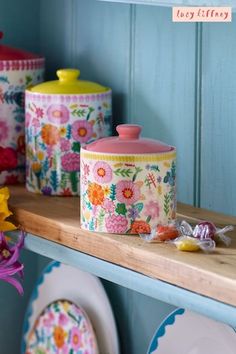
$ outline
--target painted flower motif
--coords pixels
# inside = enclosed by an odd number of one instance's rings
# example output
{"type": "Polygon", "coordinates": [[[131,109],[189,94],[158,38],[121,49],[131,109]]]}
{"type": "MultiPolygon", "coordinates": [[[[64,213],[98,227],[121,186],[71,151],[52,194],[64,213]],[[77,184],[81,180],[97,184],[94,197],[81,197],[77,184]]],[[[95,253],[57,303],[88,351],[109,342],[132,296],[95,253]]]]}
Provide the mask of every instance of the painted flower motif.
{"type": "Polygon", "coordinates": [[[134,220],[139,217],[140,217],[138,208],[133,207],[129,209],[128,210],[128,217],[133,220],[134,220]]]}
{"type": "Polygon", "coordinates": [[[38,118],[33,118],[31,123],[32,127],[34,127],[36,129],[40,127],[40,123],[38,118]]]}
{"type": "Polygon", "coordinates": [[[65,326],[68,322],[68,318],[64,313],[60,313],[59,316],[59,326],[65,326]]]}
{"type": "Polygon", "coordinates": [[[48,186],[44,186],[41,190],[44,195],[51,195],[52,191],[52,188],[48,186]]]}
{"type": "Polygon", "coordinates": [[[61,157],[61,163],[63,170],[67,172],[78,171],[80,170],[80,155],[76,153],[67,153],[61,157]]]}
{"type": "Polygon", "coordinates": [[[128,221],[124,216],[120,215],[114,215],[114,214],[107,217],[106,216],[105,222],[106,228],[109,233],[124,233],[127,231],[128,221]]]}
{"type": "Polygon", "coordinates": [[[73,327],[71,331],[71,347],[76,351],[80,349],[81,345],[81,333],[77,327],[73,327]]]}
{"type": "Polygon", "coordinates": [[[136,234],[151,233],[151,229],[150,225],[146,222],[141,220],[137,220],[132,223],[130,233],[132,234],[136,234]]]}
{"type": "Polygon", "coordinates": [[[30,113],[28,112],[26,112],[25,117],[25,123],[26,127],[29,127],[31,123],[31,119],[32,117],[30,113]]]}
{"type": "Polygon", "coordinates": [[[10,147],[4,148],[0,146],[0,172],[13,169],[17,167],[17,155],[16,151],[12,148],[10,147]]]}
{"type": "Polygon", "coordinates": [[[58,326],[56,326],[54,330],[54,331],[53,335],[56,347],[60,349],[61,348],[64,346],[65,334],[65,333],[62,327],[58,326]]]}
{"type": "Polygon", "coordinates": [[[1,143],[5,142],[8,138],[9,134],[9,128],[5,121],[0,121],[0,143],[1,143]]]}
{"type": "Polygon", "coordinates": [[[103,203],[102,206],[103,209],[108,213],[113,213],[115,210],[115,206],[114,202],[106,198],[103,203]]]}
{"type": "Polygon", "coordinates": [[[86,120],[76,120],[72,125],[72,135],[73,139],[80,142],[81,143],[85,143],[92,137],[93,133],[93,129],[91,124],[86,120]]]}
{"type": "Polygon", "coordinates": [[[93,170],[94,177],[97,182],[100,183],[109,183],[112,179],[112,170],[108,163],[101,161],[99,161],[95,163],[93,170]]]}
{"type": "Polygon", "coordinates": [[[63,138],[65,136],[67,132],[67,128],[62,126],[63,127],[60,127],[59,131],[60,129],[60,134],[63,138]]]}
{"type": "Polygon", "coordinates": [[[50,124],[47,124],[43,126],[41,131],[41,135],[43,142],[47,145],[52,146],[58,143],[58,142],[60,138],[60,134],[58,128],[50,124]]]}
{"type": "Polygon", "coordinates": [[[138,185],[131,181],[127,180],[128,181],[120,181],[118,182],[116,187],[117,195],[117,200],[122,203],[124,203],[127,205],[131,205],[137,201],[139,200],[141,194],[140,189],[140,188],[138,185]]]}
{"type": "Polygon", "coordinates": [[[64,188],[62,192],[61,191],[61,195],[65,197],[69,197],[72,196],[72,192],[71,192],[70,188],[64,188]]]}
{"type": "Polygon", "coordinates": [[[71,149],[71,145],[70,141],[64,138],[61,138],[60,141],[60,147],[63,152],[65,151],[69,151],[71,149]]]}
{"type": "Polygon", "coordinates": [[[88,198],[90,202],[94,205],[101,205],[103,203],[104,199],[104,192],[101,186],[96,183],[90,183],[88,187],[88,198]]]}
{"type": "Polygon", "coordinates": [[[150,217],[153,219],[157,218],[159,216],[160,212],[160,208],[158,202],[152,201],[150,201],[145,207],[144,214],[145,216],[150,217]]]}
{"type": "Polygon", "coordinates": [[[66,106],[61,104],[53,104],[48,108],[47,113],[48,118],[51,122],[59,125],[68,122],[70,115],[70,113],[66,106]]]}
{"type": "Polygon", "coordinates": [[[90,172],[90,166],[87,164],[83,162],[82,169],[83,167],[83,174],[86,176],[88,176],[90,172]]]}
{"type": "Polygon", "coordinates": [[[37,117],[38,118],[42,118],[44,114],[44,112],[42,108],[38,107],[36,107],[35,112],[35,113],[37,117]]]}

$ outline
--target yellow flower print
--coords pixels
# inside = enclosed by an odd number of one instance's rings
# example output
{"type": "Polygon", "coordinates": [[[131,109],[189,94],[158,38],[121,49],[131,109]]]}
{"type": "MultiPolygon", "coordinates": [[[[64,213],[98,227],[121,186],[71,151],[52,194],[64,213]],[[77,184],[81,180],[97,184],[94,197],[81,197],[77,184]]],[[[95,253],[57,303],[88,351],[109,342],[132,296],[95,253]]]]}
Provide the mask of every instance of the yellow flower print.
{"type": "Polygon", "coordinates": [[[61,127],[60,130],[60,136],[64,137],[66,135],[67,131],[66,127],[61,127]]]}
{"type": "Polygon", "coordinates": [[[110,188],[107,186],[105,186],[103,190],[104,190],[104,195],[106,196],[110,194],[110,188]]]}
{"type": "Polygon", "coordinates": [[[44,152],[42,151],[38,151],[37,156],[37,157],[41,162],[44,158],[44,152]]]}
{"type": "Polygon", "coordinates": [[[10,222],[4,220],[11,215],[12,215],[12,212],[8,209],[8,205],[7,202],[9,198],[10,194],[9,193],[9,189],[6,187],[0,189],[0,231],[11,231],[16,229],[16,226],[10,222]]]}
{"type": "Polygon", "coordinates": [[[168,168],[171,166],[169,162],[164,162],[164,166],[168,168]]]}
{"type": "Polygon", "coordinates": [[[159,195],[163,194],[162,193],[162,186],[160,185],[158,185],[157,190],[159,195]]]}
{"type": "Polygon", "coordinates": [[[38,162],[33,162],[31,166],[32,169],[34,173],[40,173],[41,171],[41,164],[38,162]]]}

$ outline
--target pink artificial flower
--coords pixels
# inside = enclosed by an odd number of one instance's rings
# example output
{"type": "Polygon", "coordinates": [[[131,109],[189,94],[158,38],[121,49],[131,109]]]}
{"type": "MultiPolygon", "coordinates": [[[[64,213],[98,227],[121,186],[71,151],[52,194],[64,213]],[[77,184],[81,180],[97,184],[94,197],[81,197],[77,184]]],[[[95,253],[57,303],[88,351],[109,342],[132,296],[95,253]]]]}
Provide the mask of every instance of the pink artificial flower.
{"type": "Polygon", "coordinates": [[[1,144],[7,140],[9,135],[9,128],[5,121],[0,121],[0,144],[1,144]]]}
{"type": "Polygon", "coordinates": [[[70,115],[70,113],[68,109],[65,105],[59,104],[53,104],[48,108],[47,112],[48,120],[52,122],[59,125],[68,122],[70,115]]]}
{"type": "Polygon", "coordinates": [[[125,233],[127,229],[128,223],[128,221],[124,216],[120,215],[114,215],[114,214],[107,217],[106,216],[105,222],[106,228],[109,233],[125,233]]]}
{"type": "Polygon", "coordinates": [[[71,331],[71,336],[70,340],[72,349],[76,351],[80,349],[81,345],[81,333],[79,329],[77,328],[79,327],[73,327],[71,331]]]}
{"type": "Polygon", "coordinates": [[[112,170],[108,163],[101,161],[99,161],[94,165],[93,172],[95,180],[99,183],[109,183],[112,179],[112,170]]]}
{"type": "Polygon", "coordinates": [[[76,120],[72,125],[72,135],[73,139],[80,142],[81,143],[86,143],[92,137],[93,133],[93,128],[91,124],[86,120],[76,120]]]}
{"type": "Polygon", "coordinates": [[[60,141],[60,147],[63,152],[65,151],[69,151],[71,147],[71,145],[70,141],[64,138],[61,138],[60,141]]]}
{"type": "Polygon", "coordinates": [[[153,219],[157,218],[159,216],[160,212],[160,208],[158,202],[154,201],[150,201],[146,206],[144,211],[144,215],[148,217],[149,216],[153,219]]]}
{"type": "Polygon", "coordinates": [[[117,196],[117,200],[122,203],[125,203],[126,205],[130,205],[138,201],[141,195],[140,188],[138,185],[131,181],[127,180],[128,181],[119,181],[117,184],[116,188],[117,196]]]}
{"type": "Polygon", "coordinates": [[[115,210],[115,206],[114,202],[108,199],[105,199],[103,202],[102,207],[105,211],[109,213],[113,213],[115,210]]]}
{"type": "Polygon", "coordinates": [[[76,153],[67,153],[61,157],[61,163],[63,170],[67,172],[78,171],[80,170],[80,155],[76,153]]]}
{"type": "Polygon", "coordinates": [[[24,244],[24,239],[25,235],[23,231],[20,231],[20,236],[18,242],[10,247],[6,240],[3,232],[0,232],[0,279],[12,285],[16,288],[20,295],[23,295],[23,288],[19,280],[15,276],[22,278],[23,276],[23,265],[18,261],[20,254],[20,250],[24,244]]]}

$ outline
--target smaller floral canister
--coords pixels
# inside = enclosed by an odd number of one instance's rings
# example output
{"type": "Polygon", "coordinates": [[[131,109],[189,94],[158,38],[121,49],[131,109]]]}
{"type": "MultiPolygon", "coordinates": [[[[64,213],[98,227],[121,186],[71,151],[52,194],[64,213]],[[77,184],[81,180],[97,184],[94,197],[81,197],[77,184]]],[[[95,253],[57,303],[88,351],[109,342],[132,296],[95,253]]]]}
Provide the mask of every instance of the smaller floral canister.
{"type": "Polygon", "coordinates": [[[128,234],[150,233],[152,228],[161,223],[166,223],[176,218],[176,148],[151,139],[140,138],[141,126],[124,124],[116,127],[119,136],[101,139],[81,148],[81,227],[86,230],[111,233],[128,234]]]}
{"type": "Polygon", "coordinates": [[[28,190],[36,193],[47,195],[55,195],[66,196],[79,195],[80,163],[80,147],[97,139],[111,135],[112,120],[111,95],[111,89],[92,82],[79,80],[80,71],[75,69],[62,69],[57,71],[58,80],[46,82],[31,88],[26,91],[26,155],[27,159],[26,180],[26,185],[28,190]]]}

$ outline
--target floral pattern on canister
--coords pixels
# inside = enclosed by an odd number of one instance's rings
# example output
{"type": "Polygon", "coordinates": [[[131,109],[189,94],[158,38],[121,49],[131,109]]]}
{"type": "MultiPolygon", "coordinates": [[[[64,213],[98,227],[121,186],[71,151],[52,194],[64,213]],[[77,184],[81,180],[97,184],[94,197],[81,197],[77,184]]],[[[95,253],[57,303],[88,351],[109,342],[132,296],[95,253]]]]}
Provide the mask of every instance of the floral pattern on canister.
{"type": "Polygon", "coordinates": [[[98,94],[72,95],[46,95],[26,92],[26,123],[27,165],[27,190],[46,195],[57,195],[66,196],[79,195],[80,165],[80,147],[97,139],[111,135],[111,90],[106,93],[98,94]]]}
{"type": "Polygon", "coordinates": [[[86,313],[78,306],[66,300],[57,300],[50,304],[37,319],[28,339],[26,354],[46,354],[50,353],[65,354],[98,354],[98,350],[96,337],[90,321],[86,313]]]}
{"type": "Polygon", "coordinates": [[[40,58],[39,59],[20,61],[0,61],[0,185],[8,184],[15,184],[24,182],[25,178],[25,118],[24,101],[25,103],[24,92],[29,85],[37,84],[43,80],[44,68],[44,59],[40,58]]]}
{"type": "Polygon", "coordinates": [[[150,233],[151,229],[159,223],[165,223],[176,218],[176,192],[175,188],[176,170],[176,152],[172,151],[158,154],[125,156],[94,153],[82,148],[81,153],[81,224],[82,228],[92,231],[114,233],[129,234],[150,233]]]}

